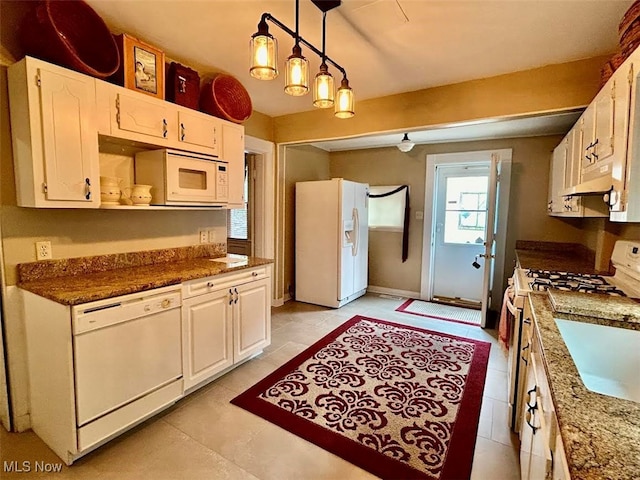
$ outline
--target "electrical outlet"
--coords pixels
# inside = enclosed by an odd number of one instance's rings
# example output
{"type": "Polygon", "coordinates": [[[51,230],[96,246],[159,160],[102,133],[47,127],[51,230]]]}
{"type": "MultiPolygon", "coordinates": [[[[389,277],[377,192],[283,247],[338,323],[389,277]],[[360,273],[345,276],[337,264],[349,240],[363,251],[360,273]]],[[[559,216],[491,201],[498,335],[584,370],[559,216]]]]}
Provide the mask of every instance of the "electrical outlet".
{"type": "Polygon", "coordinates": [[[202,228],[199,232],[199,240],[201,244],[209,243],[208,242],[208,234],[207,230],[203,229],[202,228]]]}
{"type": "Polygon", "coordinates": [[[216,243],[216,233],[215,229],[209,229],[208,232],[208,242],[211,243],[216,243]]]}
{"type": "Polygon", "coordinates": [[[52,250],[50,241],[41,241],[35,243],[36,251],[36,256],[37,260],[44,260],[52,258],[52,250]]]}

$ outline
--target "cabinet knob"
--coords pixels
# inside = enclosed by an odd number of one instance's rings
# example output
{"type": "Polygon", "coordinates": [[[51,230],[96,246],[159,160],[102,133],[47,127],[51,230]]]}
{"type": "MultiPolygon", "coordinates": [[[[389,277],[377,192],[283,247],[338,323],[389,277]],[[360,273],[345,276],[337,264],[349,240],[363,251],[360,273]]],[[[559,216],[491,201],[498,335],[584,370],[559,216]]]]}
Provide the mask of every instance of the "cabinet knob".
{"type": "Polygon", "coordinates": [[[161,303],[161,307],[165,309],[167,308],[171,305],[171,301],[168,299],[164,299],[161,303]]]}

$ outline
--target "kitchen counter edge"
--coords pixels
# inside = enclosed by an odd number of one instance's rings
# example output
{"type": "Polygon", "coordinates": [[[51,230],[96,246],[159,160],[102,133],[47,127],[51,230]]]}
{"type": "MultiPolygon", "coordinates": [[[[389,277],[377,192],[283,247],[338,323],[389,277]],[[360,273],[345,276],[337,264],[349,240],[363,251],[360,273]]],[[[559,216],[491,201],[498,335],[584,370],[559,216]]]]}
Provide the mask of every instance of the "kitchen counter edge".
{"type": "Polygon", "coordinates": [[[544,368],[547,374],[566,457],[572,479],[629,479],[634,477],[640,469],[640,403],[595,393],[585,387],[565,343],[554,321],[554,317],[633,329],[640,329],[638,324],[554,312],[551,302],[546,294],[530,293],[536,331],[540,340],[544,368]]]}
{"type": "Polygon", "coordinates": [[[256,257],[248,257],[246,263],[236,265],[213,261],[213,258],[197,258],[176,262],[170,262],[151,265],[121,268],[100,272],[78,275],[57,277],[18,283],[17,287],[64,305],[72,306],[172,285],[178,285],[186,281],[220,275],[275,263],[272,259],[256,257]]]}

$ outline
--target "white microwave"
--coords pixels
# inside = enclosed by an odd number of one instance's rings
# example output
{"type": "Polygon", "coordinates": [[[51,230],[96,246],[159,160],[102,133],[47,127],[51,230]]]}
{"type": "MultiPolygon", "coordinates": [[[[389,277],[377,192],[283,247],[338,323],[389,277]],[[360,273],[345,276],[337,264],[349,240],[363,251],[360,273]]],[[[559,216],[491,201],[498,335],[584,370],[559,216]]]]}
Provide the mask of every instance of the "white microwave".
{"type": "Polygon", "coordinates": [[[228,163],[215,157],[199,154],[166,149],[140,152],[135,157],[135,183],[151,185],[152,205],[159,205],[187,206],[192,205],[210,206],[223,205],[228,202],[228,163]]]}

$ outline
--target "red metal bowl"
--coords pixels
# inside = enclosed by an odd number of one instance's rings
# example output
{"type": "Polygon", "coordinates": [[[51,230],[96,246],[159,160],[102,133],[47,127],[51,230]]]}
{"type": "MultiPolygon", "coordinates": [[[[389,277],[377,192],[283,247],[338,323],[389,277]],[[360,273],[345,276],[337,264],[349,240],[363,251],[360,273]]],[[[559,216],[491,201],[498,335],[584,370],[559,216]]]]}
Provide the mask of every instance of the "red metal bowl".
{"type": "Polygon", "coordinates": [[[88,4],[81,0],[54,1],[50,0],[39,0],[35,8],[25,18],[21,31],[21,41],[26,54],[52,62],[98,78],[105,78],[115,73],[120,65],[120,55],[115,41],[104,21],[88,4]]]}
{"type": "Polygon", "coordinates": [[[200,98],[200,110],[211,115],[236,123],[241,123],[247,120],[252,113],[252,102],[250,96],[245,88],[235,77],[225,74],[218,74],[211,81],[206,84],[202,90],[200,98]]]}

